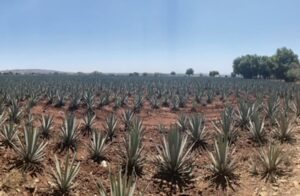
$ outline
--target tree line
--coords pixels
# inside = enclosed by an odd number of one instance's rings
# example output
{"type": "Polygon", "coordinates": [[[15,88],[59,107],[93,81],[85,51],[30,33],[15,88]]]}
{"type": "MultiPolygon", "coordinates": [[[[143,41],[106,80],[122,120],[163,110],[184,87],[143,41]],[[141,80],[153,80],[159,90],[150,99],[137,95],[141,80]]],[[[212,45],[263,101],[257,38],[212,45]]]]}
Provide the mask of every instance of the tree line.
{"type": "Polygon", "coordinates": [[[290,49],[284,47],[278,49],[274,55],[270,56],[249,55],[245,55],[234,59],[233,64],[233,75],[237,74],[242,76],[247,79],[254,78],[262,78],[267,79],[271,78],[278,79],[282,79],[288,81],[294,81],[300,79],[300,66],[299,62],[298,55],[296,54],[290,49]]]}

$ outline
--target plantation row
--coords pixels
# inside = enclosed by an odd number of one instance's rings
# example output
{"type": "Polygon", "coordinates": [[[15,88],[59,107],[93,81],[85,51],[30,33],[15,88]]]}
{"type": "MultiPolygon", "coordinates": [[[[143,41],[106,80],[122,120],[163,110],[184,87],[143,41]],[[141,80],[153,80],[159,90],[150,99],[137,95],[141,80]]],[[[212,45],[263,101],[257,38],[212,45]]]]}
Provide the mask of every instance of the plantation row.
{"type": "Polygon", "coordinates": [[[145,126],[138,113],[144,110],[145,103],[149,103],[153,109],[168,107],[174,111],[186,108],[191,101],[195,103],[190,109],[197,111],[199,104],[203,107],[215,101],[222,101],[227,105],[221,115],[220,120],[210,122],[205,120],[204,115],[196,112],[192,115],[180,114],[176,123],[167,127],[157,124],[158,129],[162,140],[156,143],[156,155],[151,158],[151,165],[156,168],[154,177],[170,183],[173,192],[184,190],[199,174],[195,170],[197,163],[195,159],[207,151],[209,155],[209,180],[223,188],[230,187],[238,180],[238,167],[233,151],[237,144],[238,138],[245,133],[260,150],[256,154],[249,162],[252,166],[249,172],[272,182],[277,179],[284,166],[283,162],[287,159],[280,144],[293,142],[297,120],[300,115],[300,98],[297,85],[290,85],[280,82],[253,80],[193,78],[167,78],[94,77],[96,78],[67,76],[63,77],[47,76],[43,78],[36,76],[1,76],[0,122],[1,126],[0,135],[0,143],[7,149],[12,149],[17,157],[16,166],[26,173],[38,173],[44,169],[45,158],[49,149],[48,144],[55,143],[57,156],[63,152],[67,153],[66,160],[60,161],[55,155],[55,165],[51,165],[52,169],[52,180],[55,185],[54,189],[56,194],[67,194],[73,189],[81,168],[80,162],[76,158],[78,146],[82,140],[87,140],[88,158],[100,164],[111,159],[107,155],[107,150],[113,146],[119,132],[125,131],[124,143],[118,145],[120,170],[117,174],[110,172],[110,190],[107,192],[107,184],[102,183],[102,179],[98,179],[97,188],[100,195],[133,195],[136,190],[136,181],[145,175],[144,167],[147,162],[145,144],[145,126]],[[53,137],[56,133],[53,116],[43,115],[37,117],[32,114],[32,109],[39,104],[48,107],[67,108],[65,119],[59,130],[59,137],[53,137]],[[106,106],[112,106],[115,110],[108,115],[101,130],[96,129],[95,124],[97,120],[96,111],[101,110],[106,106]],[[83,108],[84,116],[82,121],[76,118],[74,113],[83,108]],[[229,105],[231,97],[237,97],[237,104],[229,105]],[[116,113],[121,107],[123,111],[120,117],[116,113]]]}

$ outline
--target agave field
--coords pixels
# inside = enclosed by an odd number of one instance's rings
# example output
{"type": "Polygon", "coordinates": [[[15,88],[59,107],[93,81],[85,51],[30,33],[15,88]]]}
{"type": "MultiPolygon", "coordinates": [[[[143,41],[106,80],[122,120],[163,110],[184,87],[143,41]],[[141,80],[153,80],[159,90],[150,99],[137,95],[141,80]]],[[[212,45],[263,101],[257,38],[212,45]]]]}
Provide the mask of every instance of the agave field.
{"type": "Polygon", "coordinates": [[[0,195],[112,195],[116,196],[139,195],[265,195],[269,193],[281,195],[300,185],[294,184],[287,186],[289,182],[294,180],[298,147],[300,106],[300,88],[299,84],[267,80],[247,80],[236,78],[222,78],[167,76],[98,76],[46,75],[2,76],[0,83],[0,195]]]}

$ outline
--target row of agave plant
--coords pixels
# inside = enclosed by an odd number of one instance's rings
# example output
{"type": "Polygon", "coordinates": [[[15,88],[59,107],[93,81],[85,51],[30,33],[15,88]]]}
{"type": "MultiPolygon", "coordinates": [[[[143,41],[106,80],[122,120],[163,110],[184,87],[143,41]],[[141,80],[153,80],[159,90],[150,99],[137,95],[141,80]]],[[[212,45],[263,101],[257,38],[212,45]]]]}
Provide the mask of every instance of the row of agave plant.
{"type": "Polygon", "coordinates": [[[217,98],[225,102],[229,99],[231,95],[235,97],[243,97],[249,94],[262,99],[265,95],[274,95],[287,98],[294,98],[299,90],[299,86],[295,84],[288,84],[280,82],[270,81],[215,78],[215,79],[206,78],[166,77],[139,77],[135,78],[127,77],[118,77],[100,76],[96,77],[90,76],[0,76],[0,101],[5,105],[11,105],[14,100],[23,103],[26,99],[28,110],[40,101],[44,101],[49,104],[59,107],[67,105],[71,111],[75,110],[84,105],[88,110],[99,109],[107,105],[112,105],[116,109],[129,105],[129,98],[133,98],[133,111],[139,112],[146,100],[150,102],[153,109],[164,107],[170,107],[175,111],[187,107],[190,100],[193,106],[192,110],[196,110],[198,104],[206,105],[211,103],[217,98]]]}
{"type": "MultiPolygon", "coordinates": [[[[235,143],[240,131],[248,131],[250,138],[262,148],[257,154],[258,165],[254,165],[252,173],[260,174],[268,180],[275,180],[284,159],[282,149],[273,144],[263,147],[267,143],[265,121],[274,127],[271,134],[280,142],[290,142],[293,138],[295,126],[295,119],[299,116],[300,106],[296,99],[289,99],[280,104],[280,99],[271,97],[265,102],[258,99],[252,102],[241,99],[236,110],[232,107],[226,107],[221,116],[221,121],[213,122],[214,132],[214,150],[209,152],[210,162],[209,167],[211,174],[211,179],[224,187],[230,186],[236,177],[237,164],[233,158],[232,147],[235,143]]],[[[172,185],[177,185],[181,188],[190,183],[194,175],[195,160],[193,154],[196,149],[205,150],[208,143],[207,134],[212,133],[206,129],[204,116],[196,115],[189,118],[181,114],[176,124],[166,130],[163,126],[158,126],[162,136],[162,143],[156,147],[158,155],[154,157],[153,161],[157,167],[157,173],[155,177],[170,181],[172,185]]],[[[1,128],[0,136],[2,145],[14,149],[19,158],[17,165],[25,171],[35,171],[41,169],[42,163],[45,156],[45,149],[53,131],[53,117],[44,115],[41,119],[41,126],[37,130],[33,124],[33,117],[29,113],[23,129],[24,133],[23,141],[20,137],[19,130],[22,112],[17,103],[13,101],[7,111],[3,111],[0,118],[1,128]]],[[[116,195],[133,195],[137,178],[143,175],[143,168],[145,161],[143,141],[144,131],[143,122],[135,116],[134,111],[126,110],[122,116],[122,123],[127,134],[124,139],[124,144],[120,151],[121,169],[117,176],[111,175],[111,194],[116,195]]],[[[107,147],[117,134],[118,118],[112,114],[107,117],[104,127],[105,134],[94,129],[96,117],[92,111],[87,113],[81,125],[73,114],[67,115],[61,128],[61,133],[58,147],[63,150],[76,152],[80,140],[80,134],[91,136],[89,147],[90,158],[98,162],[105,160],[107,147]]],[[[80,163],[76,163],[76,154],[70,159],[68,154],[64,163],[60,162],[55,156],[55,166],[52,171],[57,193],[64,194],[69,192],[80,169],[80,163]]],[[[100,195],[107,195],[106,190],[100,181],[97,185],[100,195]]]]}

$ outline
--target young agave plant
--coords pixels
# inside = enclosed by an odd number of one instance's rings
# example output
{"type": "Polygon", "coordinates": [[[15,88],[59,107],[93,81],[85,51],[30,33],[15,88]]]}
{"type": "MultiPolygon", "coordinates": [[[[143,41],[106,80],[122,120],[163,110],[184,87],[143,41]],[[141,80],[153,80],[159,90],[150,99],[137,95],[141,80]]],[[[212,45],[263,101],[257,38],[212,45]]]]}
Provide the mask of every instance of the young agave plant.
{"type": "Polygon", "coordinates": [[[160,103],[157,97],[155,96],[151,99],[151,103],[152,109],[159,109],[160,107],[160,103]]]}
{"type": "Polygon", "coordinates": [[[131,176],[132,177],[127,177],[127,175],[122,175],[122,173],[120,170],[117,176],[113,176],[110,171],[110,193],[107,193],[106,190],[101,181],[97,182],[97,186],[100,196],[132,196],[136,195],[135,193],[136,185],[135,178],[131,176]]]}
{"type": "Polygon", "coordinates": [[[61,128],[61,138],[60,147],[62,150],[65,149],[76,149],[79,141],[78,123],[77,125],[77,123],[74,115],[68,115],[70,116],[66,116],[63,126],[61,128]]]}
{"type": "Polygon", "coordinates": [[[17,127],[12,123],[11,122],[7,125],[3,126],[3,127],[0,131],[1,145],[5,146],[6,147],[13,148],[15,143],[16,143],[17,139],[17,135],[18,131],[17,127]]]}
{"type": "Polygon", "coordinates": [[[133,127],[128,134],[126,139],[124,139],[124,145],[125,147],[121,152],[122,163],[123,171],[126,171],[128,175],[138,175],[138,176],[142,175],[143,166],[145,161],[145,159],[142,155],[143,147],[142,143],[143,135],[143,129],[138,126],[137,127],[133,127]]]}
{"type": "Polygon", "coordinates": [[[75,164],[76,153],[70,163],[69,158],[69,152],[66,157],[66,159],[64,165],[57,159],[56,154],[55,157],[55,167],[56,168],[52,169],[52,174],[56,188],[56,193],[60,195],[68,195],[68,194],[74,186],[73,182],[75,178],[78,174],[80,169],[80,163],[75,164]]]}
{"type": "Polygon", "coordinates": [[[249,126],[249,122],[255,110],[255,104],[250,104],[245,101],[240,101],[239,104],[239,106],[237,115],[240,122],[240,127],[244,128],[248,126],[249,126]]]}
{"type": "Polygon", "coordinates": [[[264,123],[264,119],[260,117],[258,112],[255,112],[253,116],[252,115],[252,120],[249,121],[249,126],[248,128],[251,134],[253,140],[258,143],[261,144],[265,141],[265,134],[264,123]]]}
{"type": "Polygon", "coordinates": [[[268,99],[267,104],[265,108],[265,111],[267,115],[267,118],[270,119],[271,124],[275,124],[276,122],[276,118],[278,111],[280,103],[280,101],[278,97],[276,96],[272,96],[268,99]]]}
{"type": "Polygon", "coordinates": [[[19,161],[18,165],[25,171],[33,171],[39,168],[40,167],[45,155],[44,150],[47,144],[47,143],[43,142],[39,143],[38,140],[38,131],[35,129],[28,129],[24,126],[24,137],[25,143],[21,142],[20,138],[18,137],[17,136],[18,141],[18,145],[14,145],[12,142],[15,151],[16,151],[19,157],[19,161]]]}
{"type": "Polygon", "coordinates": [[[212,180],[217,183],[217,184],[222,186],[222,188],[226,188],[227,186],[231,187],[232,181],[235,177],[234,171],[236,170],[236,164],[235,160],[232,159],[232,155],[230,152],[229,145],[229,141],[226,139],[220,137],[215,140],[214,147],[214,152],[210,152],[209,154],[211,162],[210,167],[209,167],[213,175],[212,176],[212,180]]]}
{"type": "Polygon", "coordinates": [[[192,147],[188,148],[187,137],[186,135],[183,136],[179,130],[175,128],[175,129],[169,131],[167,135],[163,137],[163,141],[162,146],[157,146],[158,155],[155,158],[154,162],[158,167],[158,171],[157,176],[181,187],[189,183],[192,178],[193,166],[193,160],[191,156],[191,151],[192,147]]]}
{"type": "Polygon", "coordinates": [[[118,122],[116,117],[114,116],[116,115],[111,114],[113,115],[109,115],[105,122],[105,130],[107,133],[108,140],[112,141],[113,137],[115,136],[116,128],[118,122]]]}
{"type": "Polygon", "coordinates": [[[19,123],[22,113],[22,111],[18,105],[17,100],[13,100],[12,103],[12,104],[8,109],[8,119],[9,121],[17,124],[18,123],[19,123]]]}
{"type": "Polygon", "coordinates": [[[73,111],[77,109],[78,109],[80,102],[80,97],[78,95],[74,95],[74,98],[73,96],[71,102],[69,106],[69,110],[73,111]]]}
{"type": "Polygon", "coordinates": [[[280,166],[283,161],[283,153],[281,149],[280,148],[273,145],[270,145],[269,147],[265,149],[261,149],[258,154],[259,162],[261,164],[262,174],[262,178],[266,178],[266,181],[271,180],[269,181],[274,181],[276,180],[276,176],[280,173],[280,166]]]}
{"type": "Polygon", "coordinates": [[[51,134],[51,132],[53,129],[53,117],[48,115],[44,116],[42,116],[41,123],[40,132],[41,136],[45,139],[49,139],[51,134]]]}
{"type": "Polygon", "coordinates": [[[91,159],[99,163],[103,160],[105,159],[105,152],[107,147],[106,142],[106,135],[102,134],[99,132],[92,131],[92,138],[90,142],[89,149],[91,159]]]}
{"type": "Polygon", "coordinates": [[[293,124],[295,119],[288,116],[283,112],[279,115],[279,117],[280,118],[276,119],[277,126],[278,125],[274,130],[273,132],[275,137],[276,138],[281,142],[289,142],[293,139],[294,135],[294,131],[296,126],[293,124]]]}
{"type": "Polygon", "coordinates": [[[56,99],[55,107],[58,107],[59,108],[65,105],[65,97],[64,96],[57,93],[56,98],[56,99]]]}
{"type": "Polygon", "coordinates": [[[206,138],[205,140],[206,135],[204,122],[204,118],[202,116],[196,115],[189,119],[189,125],[187,131],[188,134],[192,140],[194,149],[195,148],[199,148],[197,147],[205,148],[207,143],[206,142],[206,138]]]}
{"type": "Polygon", "coordinates": [[[187,125],[188,121],[187,117],[183,114],[180,114],[177,120],[177,126],[178,126],[180,131],[185,132],[187,129],[187,125]]]}
{"type": "Polygon", "coordinates": [[[237,132],[235,128],[234,130],[233,114],[233,110],[230,106],[223,111],[221,115],[221,119],[218,123],[222,126],[221,127],[220,129],[216,124],[217,123],[213,123],[213,127],[214,126],[217,133],[217,137],[220,137],[224,139],[229,141],[229,143],[231,143],[235,140],[237,136],[237,132]]]}
{"type": "Polygon", "coordinates": [[[93,129],[96,119],[96,115],[92,113],[88,112],[84,119],[82,130],[83,135],[90,135],[92,133],[93,129]]]}
{"type": "Polygon", "coordinates": [[[178,111],[179,109],[179,100],[178,96],[174,96],[171,100],[172,104],[172,110],[174,111],[178,111]]]}
{"type": "Polygon", "coordinates": [[[134,118],[134,113],[130,110],[126,110],[125,112],[124,110],[122,117],[122,121],[124,124],[125,131],[126,130],[130,129],[128,128],[131,127],[133,116],[134,118]]]}

